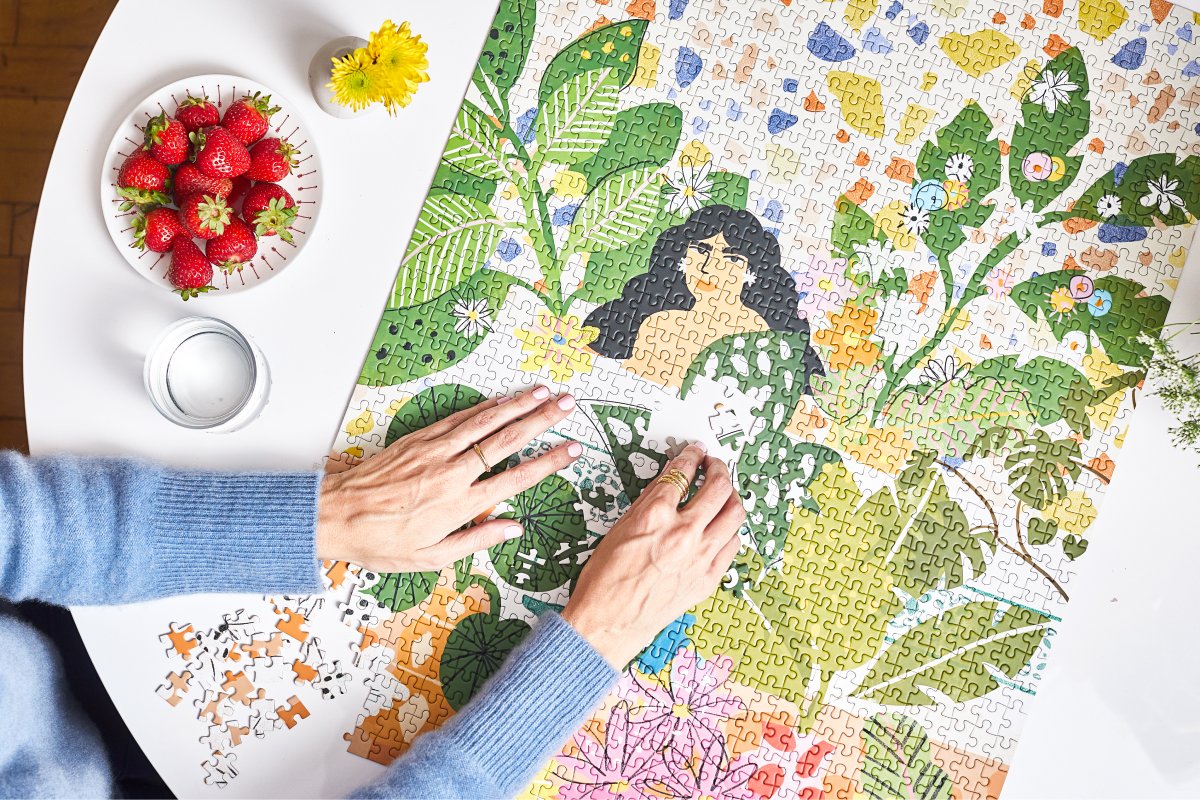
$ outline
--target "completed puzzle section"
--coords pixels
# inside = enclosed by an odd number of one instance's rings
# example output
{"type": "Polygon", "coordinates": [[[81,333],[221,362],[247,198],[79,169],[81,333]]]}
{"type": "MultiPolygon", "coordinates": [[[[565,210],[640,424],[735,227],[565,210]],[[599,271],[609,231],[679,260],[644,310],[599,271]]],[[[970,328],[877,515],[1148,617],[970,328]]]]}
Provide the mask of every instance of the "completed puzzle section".
{"type": "Polygon", "coordinates": [[[1061,617],[1145,376],[1146,337],[1160,331],[1200,210],[1200,22],[1171,4],[1051,0],[1023,5],[975,0],[814,2],[691,0],[502,0],[410,241],[335,446],[341,466],[369,457],[402,435],[489,396],[544,382],[579,399],[571,419],[521,455],[527,458],[569,437],[586,446],[580,461],[494,511],[520,519],[526,534],[438,573],[372,574],[344,564],[328,565],[343,610],[322,624],[352,628],[354,642],[339,662],[370,690],[356,729],[345,733],[350,752],[385,764],[464,705],[546,610],[561,608],[591,549],[680,445],[698,438],[731,464],[748,513],[742,548],[719,593],[672,624],[624,673],[614,693],[527,789],[535,797],[979,797],[999,794],[1061,617]]]}

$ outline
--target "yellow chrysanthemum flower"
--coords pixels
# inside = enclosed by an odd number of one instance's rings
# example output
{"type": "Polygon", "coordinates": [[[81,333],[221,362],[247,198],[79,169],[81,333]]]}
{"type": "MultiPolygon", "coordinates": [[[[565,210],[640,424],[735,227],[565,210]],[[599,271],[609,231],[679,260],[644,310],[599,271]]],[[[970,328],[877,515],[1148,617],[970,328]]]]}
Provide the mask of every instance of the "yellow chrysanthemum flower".
{"type": "Polygon", "coordinates": [[[405,106],[409,103],[419,84],[429,80],[428,73],[427,45],[418,36],[413,34],[407,21],[398,27],[388,19],[370,38],[366,53],[380,69],[381,99],[390,114],[394,114],[396,108],[405,106]]]}
{"type": "Polygon", "coordinates": [[[365,48],[360,48],[340,59],[334,58],[330,84],[326,85],[333,91],[336,102],[355,111],[361,111],[372,103],[382,98],[382,84],[379,67],[368,57],[365,48]]]}

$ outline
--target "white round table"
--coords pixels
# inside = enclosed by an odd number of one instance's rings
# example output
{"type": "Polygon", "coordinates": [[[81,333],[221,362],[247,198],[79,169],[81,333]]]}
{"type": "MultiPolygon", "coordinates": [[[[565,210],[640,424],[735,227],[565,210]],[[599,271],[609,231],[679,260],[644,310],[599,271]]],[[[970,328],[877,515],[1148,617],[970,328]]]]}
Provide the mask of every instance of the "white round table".
{"type": "MultiPolygon", "coordinates": [[[[125,454],[194,468],[313,468],[328,452],[497,0],[397,4],[378,0],[334,4],[320,0],[207,0],[205,15],[147,0],[121,0],[97,44],[68,110],[47,176],[31,257],[25,321],[25,392],[30,445],[33,453],[125,454]],[[257,291],[184,303],[132,272],[112,246],[95,200],[94,184],[112,131],[132,105],[162,84],[202,72],[243,74],[282,93],[309,126],[320,149],[327,183],[320,220],[300,259],[257,291]],[[270,399],[260,419],[233,434],[187,432],[158,416],[142,388],[141,369],[148,346],[166,324],[195,312],[223,318],[251,336],[263,348],[272,376],[270,399]],[[315,106],[305,76],[311,55],[332,37],[368,31],[392,15],[408,19],[429,43],[431,81],[395,120],[381,113],[353,120],[335,120],[315,106]],[[220,16],[227,10],[240,24],[220,27],[221,47],[187,47],[157,23],[168,13],[189,21],[199,43],[216,38],[220,16]],[[123,49],[133,39],[142,49],[136,62],[156,67],[139,74],[123,49]]],[[[1191,533],[1191,502],[1200,483],[1199,457],[1172,449],[1165,431],[1170,421],[1154,399],[1144,397],[1081,569],[1043,688],[1032,708],[1005,791],[1005,797],[1195,796],[1200,793],[1200,697],[1193,672],[1200,658],[1191,608],[1191,565],[1200,560],[1200,539],[1191,533]]],[[[74,609],[75,617],[100,675],[130,728],[169,786],[180,796],[327,796],[343,794],[382,769],[347,753],[328,731],[352,729],[358,706],[344,704],[336,718],[290,731],[284,751],[270,739],[238,748],[241,759],[276,759],[277,769],[248,771],[223,791],[203,784],[197,765],[196,722],[162,702],[153,692],[166,672],[158,639],[166,620],[207,616],[239,607],[229,596],[180,598],[115,609],[74,609]]],[[[1200,249],[1190,260],[1171,318],[1200,317],[1200,249]]]]}

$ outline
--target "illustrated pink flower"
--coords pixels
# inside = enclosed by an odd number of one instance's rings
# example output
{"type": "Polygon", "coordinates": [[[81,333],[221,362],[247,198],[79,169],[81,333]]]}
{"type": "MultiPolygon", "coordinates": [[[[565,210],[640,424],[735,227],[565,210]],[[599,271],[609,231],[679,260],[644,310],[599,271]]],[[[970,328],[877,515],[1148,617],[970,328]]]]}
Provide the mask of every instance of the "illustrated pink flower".
{"type": "Polygon", "coordinates": [[[558,759],[561,765],[554,774],[565,782],[557,795],[562,800],[606,800],[625,798],[660,800],[662,795],[648,788],[652,784],[662,784],[665,764],[657,752],[645,746],[645,738],[633,736],[630,731],[629,704],[621,700],[612,708],[606,728],[605,740],[602,744],[584,731],[576,735],[575,742],[580,752],[578,756],[565,756],[558,759]]]}
{"type": "Polygon", "coordinates": [[[717,738],[710,741],[707,747],[696,753],[682,751],[674,747],[668,747],[663,756],[666,767],[662,783],[668,797],[691,800],[695,798],[709,798],[713,800],[756,800],[756,796],[748,784],[759,768],[743,756],[731,762],[722,739],[717,738]]]}
{"type": "Polygon", "coordinates": [[[814,323],[822,321],[826,312],[839,307],[855,293],[854,283],[845,275],[847,264],[846,259],[833,259],[813,256],[806,268],[792,272],[798,297],[799,313],[814,323]]]}
{"type": "Polygon", "coordinates": [[[717,656],[702,662],[694,651],[682,647],[672,661],[669,674],[665,682],[660,677],[640,678],[635,674],[637,713],[631,716],[631,722],[638,728],[649,728],[646,738],[651,749],[658,750],[668,743],[688,753],[693,749],[706,750],[712,740],[722,738],[720,727],[723,722],[744,710],[745,706],[740,699],[722,690],[735,664],[729,657],[717,656]]]}

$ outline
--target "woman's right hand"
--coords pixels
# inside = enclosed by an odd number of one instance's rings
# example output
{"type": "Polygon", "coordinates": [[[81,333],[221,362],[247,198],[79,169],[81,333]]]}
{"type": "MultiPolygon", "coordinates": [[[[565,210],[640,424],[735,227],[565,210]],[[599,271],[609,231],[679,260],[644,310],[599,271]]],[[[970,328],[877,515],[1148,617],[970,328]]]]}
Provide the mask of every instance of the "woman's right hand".
{"type": "Polygon", "coordinates": [[[703,446],[692,444],[666,466],[664,473],[677,468],[692,484],[701,465],[705,474],[704,483],[682,507],[678,488],[669,483],[657,480],[647,487],[613,528],[605,535],[587,563],[562,615],[615,669],[622,669],[665,627],[690,608],[708,597],[718,586],[739,548],[738,532],[746,516],[725,462],[706,455],[703,446]]]}

